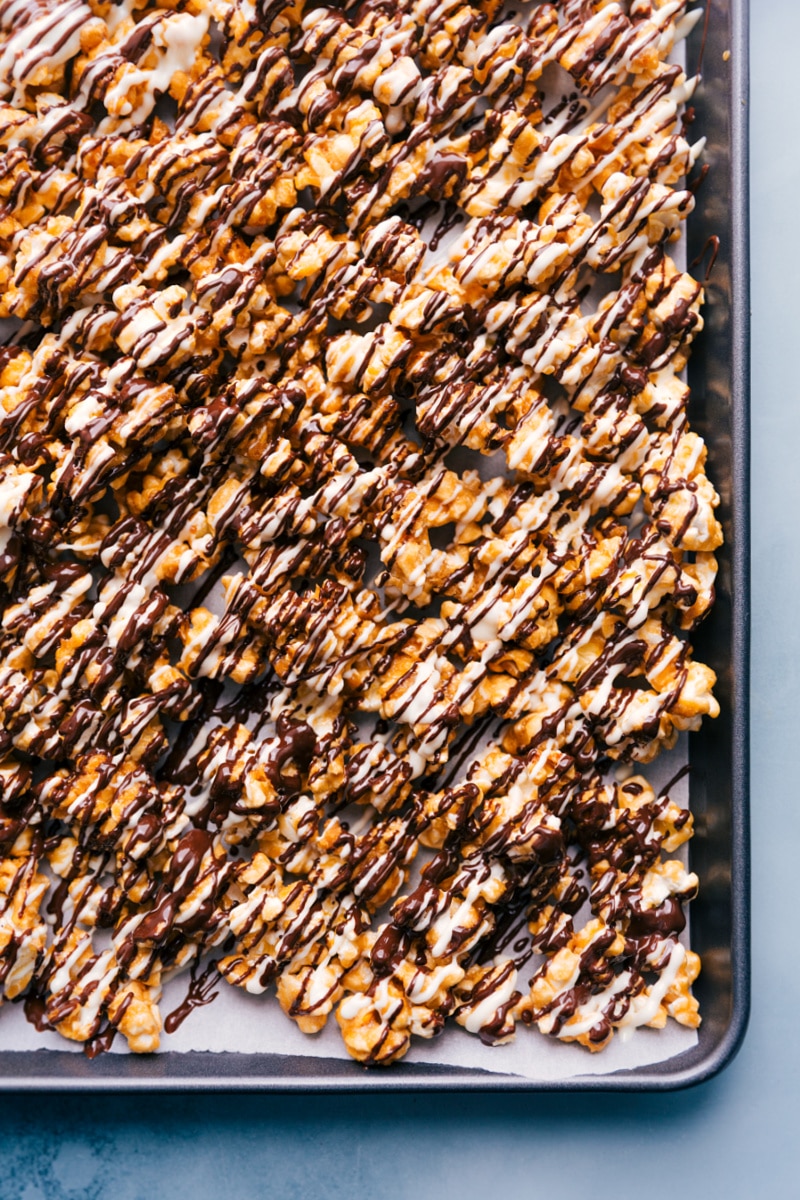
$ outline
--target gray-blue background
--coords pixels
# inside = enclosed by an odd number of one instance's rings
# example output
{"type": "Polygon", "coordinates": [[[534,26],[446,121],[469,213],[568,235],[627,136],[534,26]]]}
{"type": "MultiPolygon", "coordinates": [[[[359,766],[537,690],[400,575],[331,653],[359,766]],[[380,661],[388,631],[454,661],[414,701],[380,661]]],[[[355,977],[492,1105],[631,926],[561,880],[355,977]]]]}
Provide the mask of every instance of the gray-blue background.
{"type": "Polygon", "coordinates": [[[530,1197],[666,1200],[689,1196],[782,1200],[800,1198],[800,1116],[798,1112],[800,940],[786,916],[798,899],[800,630],[800,148],[798,73],[800,0],[752,0],[753,504],[753,1006],[750,1030],[739,1057],[720,1078],[690,1092],[658,1097],[356,1098],[253,1097],[7,1098],[0,1100],[0,1200],[209,1198],[320,1197],[530,1197]]]}

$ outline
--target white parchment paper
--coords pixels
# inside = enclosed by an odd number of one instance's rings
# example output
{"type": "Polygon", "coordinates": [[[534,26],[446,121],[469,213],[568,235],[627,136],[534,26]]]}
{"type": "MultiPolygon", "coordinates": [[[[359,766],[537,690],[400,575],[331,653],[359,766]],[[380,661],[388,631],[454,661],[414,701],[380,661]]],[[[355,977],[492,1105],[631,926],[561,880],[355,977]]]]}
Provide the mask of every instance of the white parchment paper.
{"type": "MultiPolygon", "coordinates": [[[[561,1043],[519,1023],[514,1041],[503,1046],[488,1047],[457,1025],[451,1023],[439,1037],[427,1042],[415,1037],[404,1062],[419,1064],[438,1064],[518,1076],[543,1082],[609,1073],[663,1062],[696,1046],[698,1034],[670,1020],[662,1031],[640,1027],[616,1034],[606,1050],[593,1054],[578,1045],[561,1043]]],[[[333,1015],[323,1031],[315,1035],[304,1035],[282,1011],[272,990],[261,996],[253,996],[220,980],[213,1001],[193,1010],[173,1034],[162,1034],[162,1052],[256,1053],[350,1060],[333,1015]]],[[[82,1052],[82,1045],[68,1041],[55,1032],[40,1033],[26,1020],[21,1003],[6,1004],[0,1015],[0,1051],[82,1052]]],[[[688,738],[682,734],[676,747],[636,773],[644,774],[658,795],[688,762],[688,738]]],[[[178,1007],[186,996],[189,979],[184,974],[166,983],[160,1009],[164,1017],[178,1007]]],[[[686,775],[668,789],[673,801],[688,806],[689,786],[686,775]]],[[[435,257],[445,257],[464,227],[458,226],[442,240],[435,257]]],[[[670,247],[671,256],[681,270],[686,268],[685,238],[670,247]]],[[[680,42],[669,59],[685,67],[685,44],[680,42]]],[[[118,1036],[109,1053],[129,1054],[123,1038],[118,1036]]],[[[534,963],[520,970],[520,990],[535,970],[534,963]]],[[[686,910],[687,924],[680,941],[690,945],[690,913],[686,910]]],[[[686,845],[673,856],[688,862],[686,845]]],[[[203,602],[213,611],[216,607],[214,593],[203,602]]],[[[576,929],[582,923],[580,915],[575,918],[576,929]]]]}

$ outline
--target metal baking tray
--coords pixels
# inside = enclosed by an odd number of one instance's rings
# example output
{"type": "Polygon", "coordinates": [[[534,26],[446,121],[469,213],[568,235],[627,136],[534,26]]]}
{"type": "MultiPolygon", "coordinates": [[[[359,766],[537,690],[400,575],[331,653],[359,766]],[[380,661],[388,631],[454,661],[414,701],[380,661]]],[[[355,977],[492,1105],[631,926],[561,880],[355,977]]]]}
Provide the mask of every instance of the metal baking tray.
{"type": "Polygon", "coordinates": [[[703,1018],[696,1047],[667,1061],[627,1071],[543,1082],[511,1075],[437,1065],[403,1064],[378,1072],[345,1060],[263,1054],[165,1052],[152,1056],[106,1055],[91,1061],[78,1053],[52,1051],[0,1052],[0,1090],[131,1090],[410,1091],[427,1090],[490,1091],[670,1090],[701,1083],[732,1060],[746,1031],[749,1007],[748,698],[749,587],[749,271],[748,248],[748,0],[707,0],[706,17],[694,28],[687,45],[688,72],[702,62],[702,81],[692,101],[696,116],[692,135],[708,137],[704,160],[710,168],[688,226],[688,260],[702,277],[715,236],[720,246],[706,285],[705,329],[696,342],[689,368],[692,425],[707,441],[709,475],[721,495],[719,515],[727,536],[719,557],[716,606],[696,641],[698,657],[715,668],[721,715],[690,738],[690,802],[697,832],[690,845],[690,864],[701,880],[700,895],[691,908],[691,945],[702,957],[703,969],[695,988],[703,1018]]]}

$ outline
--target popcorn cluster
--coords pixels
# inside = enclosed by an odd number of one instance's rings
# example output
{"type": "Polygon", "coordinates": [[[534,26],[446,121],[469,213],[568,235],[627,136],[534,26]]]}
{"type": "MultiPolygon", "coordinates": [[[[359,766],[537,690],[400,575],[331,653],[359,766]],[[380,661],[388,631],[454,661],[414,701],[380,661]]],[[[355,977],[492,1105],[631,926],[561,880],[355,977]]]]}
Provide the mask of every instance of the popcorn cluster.
{"type": "Polygon", "coordinates": [[[498,0],[348,0],[334,7],[298,0],[0,0],[0,314],[11,329],[0,355],[0,990],[41,1024],[96,1049],[119,1031],[137,1053],[159,1047],[161,984],[211,954],[223,979],[258,994],[274,985],[283,1011],[311,1034],[334,1013],[349,1053],[366,1064],[388,1064],[453,1020],[489,1044],[510,1040],[519,1022],[598,1051],[621,1029],[700,1021],[690,989],[700,962],[678,939],[698,880],[671,856],[692,834],[691,815],[632,771],[717,711],[713,671],[693,658],[689,636],[712,604],[720,532],[702,439],[689,429],[682,370],[701,323],[702,287],[668,255],[695,200],[685,181],[702,146],[687,141],[693,81],[667,59],[694,19],[683,0],[563,0],[502,12],[498,0]]]}

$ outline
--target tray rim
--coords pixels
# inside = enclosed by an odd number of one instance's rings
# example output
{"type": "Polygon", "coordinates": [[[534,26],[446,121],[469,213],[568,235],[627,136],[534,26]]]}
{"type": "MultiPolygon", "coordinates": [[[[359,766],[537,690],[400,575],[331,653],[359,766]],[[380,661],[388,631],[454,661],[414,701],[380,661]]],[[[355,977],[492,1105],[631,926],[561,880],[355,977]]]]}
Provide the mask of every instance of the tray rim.
{"type": "MultiPolygon", "coordinates": [[[[749,241],[749,42],[750,0],[723,0],[730,10],[730,103],[731,335],[731,481],[731,523],[737,532],[731,550],[732,609],[730,654],[737,689],[732,714],[731,789],[731,962],[732,1012],[723,1037],[701,1060],[669,1071],[669,1064],[695,1052],[640,1068],[590,1076],[575,1076],[560,1080],[535,1080],[515,1075],[424,1064],[405,1064],[404,1074],[361,1069],[349,1076],[321,1074],[315,1064],[346,1061],[308,1057],[291,1059],[304,1066],[297,1074],[278,1073],[277,1062],[286,1064],[290,1056],[268,1054],[240,1056],[264,1064],[258,1073],[215,1073],[214,1066],[231,1055],[204,1051],[168,1052],[140,1059],[110,1055],[90,1063],[82,1055],[66,1051],[0,1051],[0,1092],[247,1092],[290,1093],[515,1092],[658,1092],[683,1090],[707,1082],[731,1063],[741,1047],[749,1022],[751,990],[750,931],[749,734],[750,614],[750,264],[749,241]],[[170,1072],[173,1066],[191,1066],[199,1059],[207,1059],[212,1069],[201,1074],[170,1072]],[[32,1059],[56,1069],[28,1074],[32,1059]],[[2,1067],[18,1057],[20,1072],[3,1073],[2,1067]],[[110,1069],[122,1060],[128,1065],[124,1076],[110,1069]],[[74,1068],[79,1065],[87,1073],[76,1075],[74,1068]]],[[[705,0],[709,11],[716,0],[705,0]]]]}

